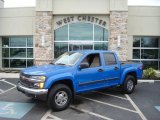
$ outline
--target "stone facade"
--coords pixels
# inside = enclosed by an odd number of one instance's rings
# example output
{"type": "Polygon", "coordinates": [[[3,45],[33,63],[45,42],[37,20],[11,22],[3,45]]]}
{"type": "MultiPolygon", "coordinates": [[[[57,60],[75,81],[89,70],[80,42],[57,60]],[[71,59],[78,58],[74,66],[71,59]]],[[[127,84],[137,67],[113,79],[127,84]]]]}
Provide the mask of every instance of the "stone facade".
{"type": "Polygon", "coordinates": [[[128,29],[127,31],[128,17],[128,12],[115,11],[111,11],[110,14],[110,33],[109,46],[109,50],[111,50],[116,51],[116,52],[118,56],[121,61],[126,61],[127,59],[127,55],[128,51],[127,53],[128,48],[127,43],[128,42],[127,33],[128,29]],[[120,39],[120,46],[118,46],[118,35],[120,39]]]}
{"type": "Polygon", "coordinates": [[[34,64],[39,65],[46,63],[48,63],[52,61],[53,59],[53,47],[52,30],[52,21],[53,13],[48,11],[49,12],[45,11],[38,11],[36,12],[35,25],[35,32],[34,41],[35,45],[34,52],[34,58],[35,56],[34,64]]]}

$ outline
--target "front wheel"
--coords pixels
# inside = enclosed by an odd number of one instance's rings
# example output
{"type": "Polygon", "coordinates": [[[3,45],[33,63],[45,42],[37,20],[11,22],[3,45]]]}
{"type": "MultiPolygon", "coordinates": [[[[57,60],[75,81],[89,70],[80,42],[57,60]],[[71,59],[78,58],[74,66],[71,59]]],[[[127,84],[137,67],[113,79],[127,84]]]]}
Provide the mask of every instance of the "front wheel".
{"type": "Polygon", "coordinates": [[[49,108],[50,106],[53,110],[57,111],[60,111],[65,109],[70,105],[72,98],[72,94],[71,90],[67,85],[61,84],[57,84],[55,85],[54,85],[49,94],[48,98],[48,102],[49,108]]]}
{"type": "Polygon", "coordinates": [[[125,80],[122,86],[123,93],[124,91],[125,93],[130,94],[134,91],[135,87],[135,81],[136,81],[134,76],[130,75],[128,75],[125,80]]]}

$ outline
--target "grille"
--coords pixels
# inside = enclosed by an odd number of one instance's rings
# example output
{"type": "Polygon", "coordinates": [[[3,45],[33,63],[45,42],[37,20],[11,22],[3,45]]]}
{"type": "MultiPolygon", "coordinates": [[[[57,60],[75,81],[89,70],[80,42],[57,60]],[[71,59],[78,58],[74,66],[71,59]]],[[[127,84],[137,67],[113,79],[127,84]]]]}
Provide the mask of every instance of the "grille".
{"type": "Polygon", "coordinates": [[[31,76],[23,73],[21,73],[20,78],[20,80],[21,84],[27,87],[32,88],[34,87],[34,82],[29,81],[28,78],[31,76]]]}

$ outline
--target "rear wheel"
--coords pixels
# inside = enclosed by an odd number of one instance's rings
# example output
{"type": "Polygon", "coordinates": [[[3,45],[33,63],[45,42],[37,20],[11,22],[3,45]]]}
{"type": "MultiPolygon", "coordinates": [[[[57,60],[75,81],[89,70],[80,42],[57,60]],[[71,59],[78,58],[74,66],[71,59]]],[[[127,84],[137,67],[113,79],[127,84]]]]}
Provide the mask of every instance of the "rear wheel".
{"type": "Polygon", "coordinates": [[[130,93],[134,92],[135,86],[135,81],[136,81],[134,76],[130,75],[128,75],[125,80],[122,86],[123,93],[124,92],[128,94],[132,94],[130,93]]]}
{"type": "Polygon", "coordinates": [[[53,110],[57,111],[60,111],[65,109],[70,105],[72,98],[72,94],[71,90],[67,85],[61,84],[57,84],[55,85],[54,85],[49,94],[48,98],[48,102],[49,108],[50,106],[53,110]]]}

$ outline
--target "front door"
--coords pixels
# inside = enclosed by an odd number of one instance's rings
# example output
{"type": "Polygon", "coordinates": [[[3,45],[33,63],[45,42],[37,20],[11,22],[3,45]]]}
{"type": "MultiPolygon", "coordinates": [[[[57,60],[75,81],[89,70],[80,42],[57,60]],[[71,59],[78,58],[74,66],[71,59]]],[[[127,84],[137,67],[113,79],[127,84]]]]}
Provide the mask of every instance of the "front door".
{"type": "Polygon", "coordinates": [[[76,76],[77,86],[77,92],[85,91],[89,90],[93,90],[93,89],[101,87],[105,85],[104,83],[104,79],[103,72],[102,63],[100,58],[100,54],[98,53],[94,54],[91,54],[85,57],[85,59],[80,63],[83,63],[88,64],[88,68],[78,69],[77,72],[76,76]]]}

